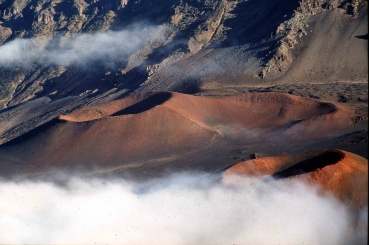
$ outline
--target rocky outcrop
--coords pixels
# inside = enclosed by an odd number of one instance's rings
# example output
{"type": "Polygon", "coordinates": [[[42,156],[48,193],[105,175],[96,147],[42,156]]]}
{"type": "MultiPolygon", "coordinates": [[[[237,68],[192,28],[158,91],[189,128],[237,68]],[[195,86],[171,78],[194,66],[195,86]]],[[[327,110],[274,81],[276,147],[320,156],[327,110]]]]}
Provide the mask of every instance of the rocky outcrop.
{"type": "MultiPolygon", "coordinates": [[[[53,77],[46,74],[49,69],[61,69],[47,63],[34,64],[30,67],[7,68],[0,66],[1,85],[5,88],[1,93],[2,107],[11,106],[56,90],[64,90],[68,94],[78,94],[89,89],[103,91],[125,81],[123,87],[138,86],[146,82],[155,83],[167,76],[168,70],[161,71],[188,61],[196,66],[196,54],[200,51],[204,51],[210,47],[213,53],[221,51],[212,49],[219,46],[244,47],[247,57],[252,63],[245,62],[243,66],[237,59],[233,66],[226,65],[217,62],[216,66],[236,76],[247,66],[246,76],[253,80],[274,80],[286,75],[297,57],[303,39],[311,33],[312,29],[310,28],[311,16],[320,15],[340,9],[353,18],[365,14],[366,1],[311,0],[293,1],[266,1],[261,2],[216,0],[200,1],[161,1],[154,3],[150,1],[85,1],[81,0],[69,1],[50,0],[45,2],[39,1],[1,1],[0,6],[0,42],[4,44],[20,38],[44,38],[53,39],[73,37],[78,33],[92,33],[110,30],[118,30],[126,28],[133,23],[141,22],[151,25],[164,25],[168,27],[159,43],[153,40],[139,48],[126,60],[119,61],[113,70],[102,67],[95,67],[95,76],[105,80],[104,84],[86,85],[89,76],[82,71],[76,72],[72,67],[64,66],[61,70],[66,71],[53,77]],[[40,74],[45,82],[36,82],[41,89],[21,90],[24,85],[34,83],[33,74],[40,74]],[[72,92],[67,89],[70,85],[64,86],[66,80],[79,84],[81,89],[72,92]],[[25,93],[20,97],[14,93],[25,93]]],[[[194,71],[187,69],[188,76],[185,80],[202,80],[208,68],[202,66],[201,62],[194,71]]],[[[177,79],[167,83],[167,88],[174,87],[181,92],[181,81],[177,79]]],[[[222,53],[223,59],[232,59],[222,53]]],[[[152,87],[144,85],[149,91],[152,87]]],[[[220,76],[225,76],[224,71],[220,76]]]]}

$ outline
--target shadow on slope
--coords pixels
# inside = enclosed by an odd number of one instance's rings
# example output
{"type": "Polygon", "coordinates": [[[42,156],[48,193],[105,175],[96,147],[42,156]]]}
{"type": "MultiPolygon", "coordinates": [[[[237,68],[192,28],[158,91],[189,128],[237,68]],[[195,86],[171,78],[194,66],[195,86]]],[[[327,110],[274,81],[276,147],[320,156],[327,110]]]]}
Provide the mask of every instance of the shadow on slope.
{"type": "Polygon", "coordinates": [[[341,151],[337,151],[331,150],[333,151],[327,151],[320,154],[311,158],[304,160],[301,161],[291,167],[276,173],[271,176],[274,178],[279,179],[291,177],[296,176],[302,174],[309,173],[314,171],[336,163],[343,159],[346,156],[341,151]]]}
{"type": "Polygon", "coordinates": [[[363,34],[365,35],[360,35],[354,36],[359,39],[368,40],[368,34],[363,34]]]}
{"type": "Polygon", "coordinates": [[[168,92],[161,92],[163,93],[158,93],[151,96],[135,104],[117,112],[111,115],[112,116],[118,116],[130,114],[138,114],[151,109],[157,106],[162,104],[168,100],[172,97],[172,94],[168,92]]]}
{"type": "MultiPolygon", "coordinates": [[[[226,19],[223,25],[231,30],[227,30],[227,39],[221,43],[221,46],[226,47],[241,45],[248,43],[257,43],[264,39],[269,39],[272,33],[274,33],[278,26],[286,20],[290,19],[299,5],[299,2],[295,0],[291,1],[286,0],[276,1],[263,0],[263,1],[252,0],[236,4],[236,8],[229,13],[235,16],[234,18],[226,19]],[[268,19],[264,18],[268,15],[268,19]]],[[[265,47],[273,48],[277,41],[273,40],[267,43],[265,47]]],[[[260,49],[260,47],[256,45],[255,49],[260,49]]]]}

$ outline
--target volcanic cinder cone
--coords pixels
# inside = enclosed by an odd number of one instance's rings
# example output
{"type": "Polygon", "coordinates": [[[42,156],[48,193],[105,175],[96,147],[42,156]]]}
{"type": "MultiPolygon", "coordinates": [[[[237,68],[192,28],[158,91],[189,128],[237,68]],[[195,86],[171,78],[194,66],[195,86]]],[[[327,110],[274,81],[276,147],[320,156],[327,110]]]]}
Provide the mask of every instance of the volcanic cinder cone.
{"type": "Polygon", "coordinates": [[[253,178],[253,180],[273,180],[288,181],[298,179],[302,180],[312,185],[316,185],[323,191],[332,194],[337,198],[350,206],[353,210],[357,211],[368,205],[368,160],[355,154],[340,150],[320,150],[279,156],[263,157],[240,162],[227,169],[222,175],[225,180],[231,181],[236,180],[235,184],[241,184],[249,178],[253,178]],[[232,180],[233,176],[238,177],[232,180]]]}
{"type": "Polygon", "coordinates": [[[70,167],[78,165],[89,166],[114,167],[109,169],[125,169],[128,165],[135,169],[143,164],[153,166],[159,162],[166,163],[176,159],[181,159],[181,165],[186,164],[186,158],[194,154],[202,154],[206,150],[209,155],[223,148],[215,147],[220,144],[230,144],[235,141],[261,142],[275,140],[297,140],[316,139],[340,135],[351,130],[354,110],[348,107],[311,99],[280,93],[249,93],[215,98],[194,96],[169,92],[150,92],[98,105],[86,107],[63,116],[31,132],[0,147],[4,169],[20,166],[25,168],[70,167]]]}

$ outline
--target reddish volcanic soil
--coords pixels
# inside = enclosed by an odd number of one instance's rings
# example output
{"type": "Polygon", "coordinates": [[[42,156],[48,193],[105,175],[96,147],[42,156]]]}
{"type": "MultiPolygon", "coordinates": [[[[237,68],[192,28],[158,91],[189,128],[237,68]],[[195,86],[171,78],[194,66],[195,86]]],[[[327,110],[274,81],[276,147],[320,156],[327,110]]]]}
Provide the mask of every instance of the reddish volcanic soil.
{"type": "Polygon", "coordinates": [[[261,93],[247,93],[223,97],[201,97],[169,92],[150,92],[98,105],[86,107],[66,115],[61,115],[58,120],[52,121],[0,147],[1,160],[0,165],[2,172],[12,172],[11,168],[18,169],[14,172],[44,170],[48,167],[73,166],[97,166],[105,168],[106,172],[135,169],[139,172],[148,172],[147,167],[153,169],[165,168],[173,163],[175,167],[179,169],[190,165],[198,168],[205,165],[214,172],[231,164],[221,158],[229,155],[235,142],[251,144],[255,143],[262,144],[268,142],[276,147],[290,141],[301,142],[339,136],[352,130],[353,109],[344,106],[287,94],[269,92],[261,93]]]}
{"type": "MultiPolygon", "coordinates": [[[[210,131],[221,133],[217,128],[224,126],[239,131],[244,129],[273,130],[282,129],[282,135],[297,138],[308,138],[323,137],[339,133],[343,130],[347,129],[351,124],[350,120],[354,114],[353,109],[343,106],[311,99],[304,98],[287,94],[275,93],[247,93],[239,95],[215,98],[200,97],[176,93],[164,92],[158,92],[154,93],[147,93],[137,96],[110,102],[97,106],[89,107],[79,110],[67,115],[63,115],[58,118],[71,122],[85,122],[103,118],[120,117],[120,121],[126,121],[128,115],[138,115],[142,114],[148,117],[151,112],[158,110],[177,114],[210,131]]],[[[177,119],[173,118],[161,126],[165,126],[177,122],[177,119]]]]}
{"type": "Polygon", "coordinates": [[[355,154],[340,150],[321,150],[315,151],[271,157],[264,157],[240,162],[227,169],[222,175],[224,179],[232,182],[236,184],[240,184],[248,178],[253,177],[257,179],[263,179],[271,176],[278,180],[288,181],[292,179],[300,179],[311,184],[316,184],[321,187],[321,190],[327,191],[332,194],[340,200],[348,204],[356,211],[368,204],[368,160],[355,154]],[[233,179],[233,176],[243,176],[246,178],[239,178],[233,179]]]}

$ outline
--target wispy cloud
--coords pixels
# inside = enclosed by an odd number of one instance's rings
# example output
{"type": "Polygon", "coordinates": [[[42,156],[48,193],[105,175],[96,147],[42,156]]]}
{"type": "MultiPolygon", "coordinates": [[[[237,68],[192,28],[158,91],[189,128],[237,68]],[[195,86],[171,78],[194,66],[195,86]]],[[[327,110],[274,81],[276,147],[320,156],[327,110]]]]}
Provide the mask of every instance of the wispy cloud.
{"type": "Polygon", "coordinates": [[[91,34],[78,34],[70,38],[60,36],[52,37],[43,37],[28,39],[17,39],[0,46],[0,66],[20,66],[27,67],[35,63],[63,65],[77,65],[84,67],[90,62],[99,62],[103,65],[108,66],[112,66],[117,63],[122,63],[126,61],[129,55],[143,47],[145,42],[164,42],[169,26],[156,26],[140,24],[136,24],[124,30],[118,31],[109,31],[91,34]]]}
{"type": "Polygon", "coordinates": [[[83,243],[126,244],[347,244],[347,232],[351,221],[349,212],[335,200],[317,195],[316,189],[297,182],[287,185],[279,182],[271,183],[258,183],[244,187],[236,188],[223,183],[204,182],[200,185],[194,184],[194,180],[199,179],[200,175],[182,174],[139,184],[119,179],[83,179],[76,177],[70,177],[61,185],[43,181],[25,181],[21,182],[1,181],[0,188],[1,197],[0,208],[0,242],[5,243],[48,243],[79,244],[83,243]]]}

